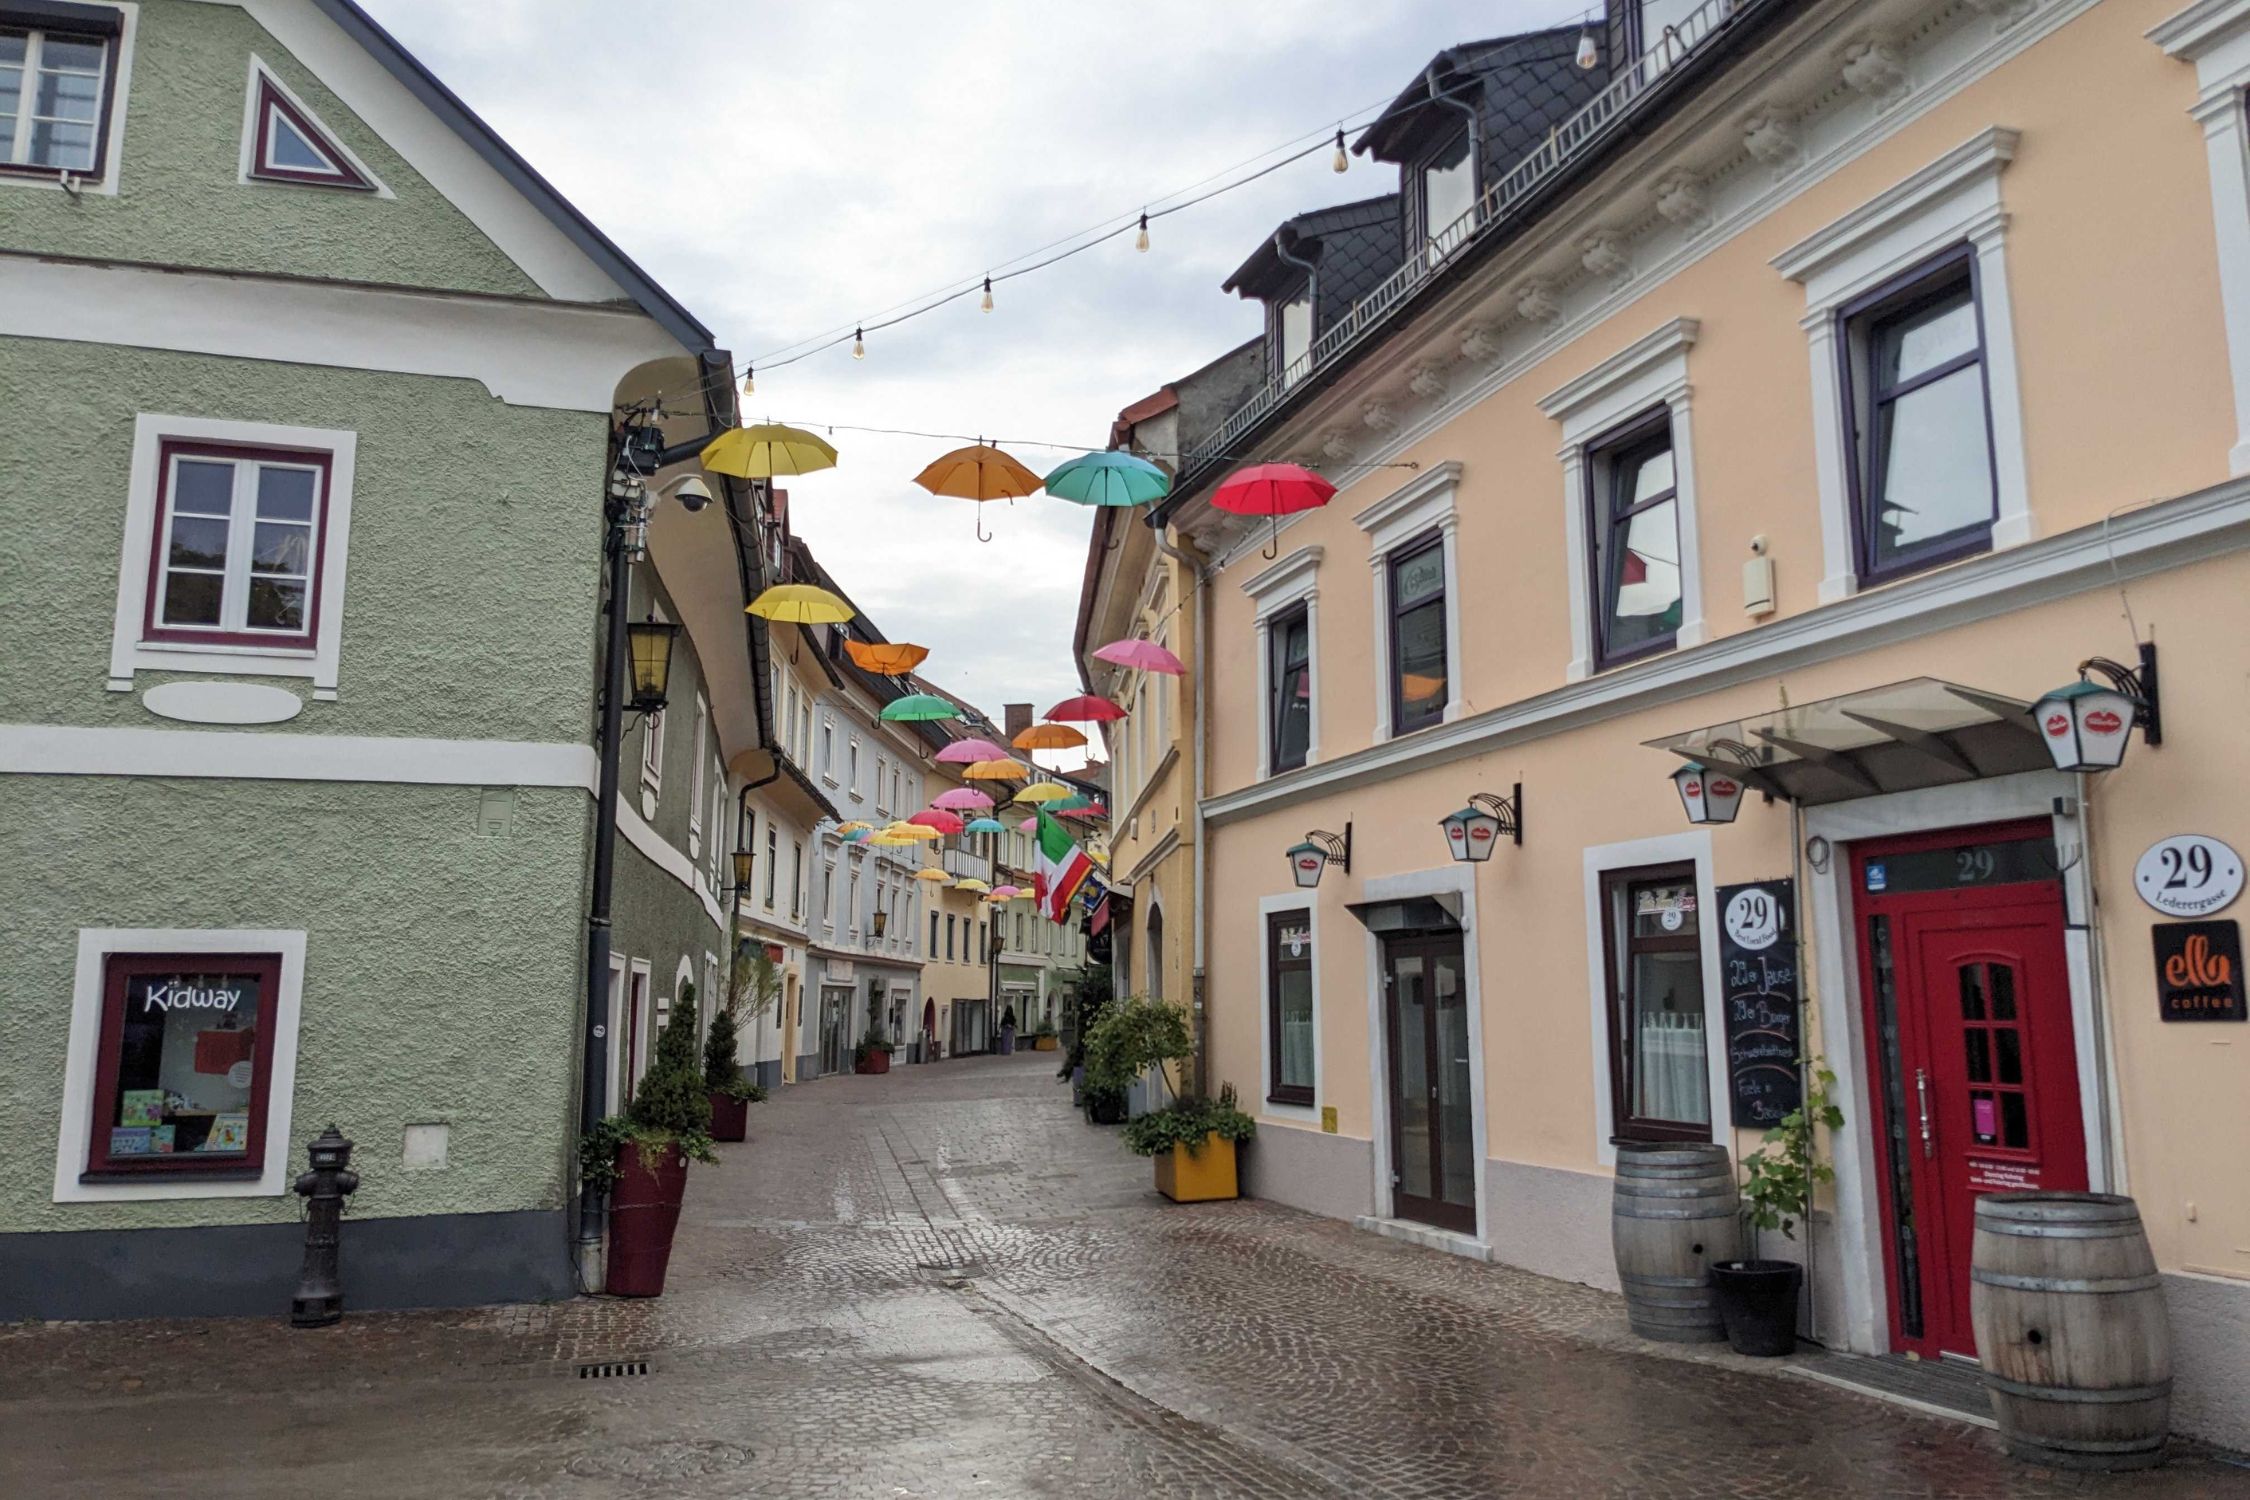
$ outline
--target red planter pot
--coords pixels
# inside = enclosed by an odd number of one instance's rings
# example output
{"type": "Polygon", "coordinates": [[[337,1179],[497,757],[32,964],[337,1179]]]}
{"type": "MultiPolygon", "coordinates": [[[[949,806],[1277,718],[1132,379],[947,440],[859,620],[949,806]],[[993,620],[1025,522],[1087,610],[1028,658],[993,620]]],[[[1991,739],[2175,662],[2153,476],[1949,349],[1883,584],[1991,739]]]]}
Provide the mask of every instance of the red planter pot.
{"type": "Polygon", "coordinates": [[[645,1164],[641,1148],[630,1142],[621,1148],[617,1160],[619,1177],[611,1192],[605,1288],[611,1295],[644,1297],[661,1296],[681,1209],[688,1160],[676,1145],[653,1156],[654,1167],[645,1164]]]}
{"type": "Polygon", "coordinates": [[[741,1142],[747,1140],[748,1099],[732,1099],[718,1092],[711,1092],[709,1096],[712,1114],[710,1133],[715,1142],[741,1142]]]}
{"type": "Polygon", "coordinates": [[[890,1054],[886,1051],[873,1051],[862,1056],[855,1064],[855,1072],[868,1075],[887,1074],[890,1070],[890,1054]]]}

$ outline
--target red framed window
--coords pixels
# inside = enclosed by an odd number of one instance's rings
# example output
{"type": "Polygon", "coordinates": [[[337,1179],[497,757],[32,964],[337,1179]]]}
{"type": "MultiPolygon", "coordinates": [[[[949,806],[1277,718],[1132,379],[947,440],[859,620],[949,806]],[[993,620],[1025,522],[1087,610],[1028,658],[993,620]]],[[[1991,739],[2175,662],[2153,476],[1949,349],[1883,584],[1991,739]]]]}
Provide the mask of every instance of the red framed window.
{"type": "Polygon", "coordinates": [[[279,954],[177,955],[115,954],[107,960],[86,1177],[176,1173],[255,1176],[262,1170],[272,1066],[275,1009],[279,1003],[281,958],[279,954]]]}
{"type": "Polygon", "coordinates": [[[0,2],[0,173],[17,176],[100,180],[104,174],[123,14],[117,7],[48,0],[37,6],[0,2]]]}
{"type": "Polygon", "coordinates": [[[281,92],[272,79],[262,73],[257,77],[254,107],[255,128],[249,173],[253,179],[374,192],[376,186],[357,169],[336,142],[281,92]]]}
{"type": "Polygon", "coordinates": [[[332,456],[324,452],[265,449],[169,440],[160,449],[158,503],[144,627],[145,639],[206,644],[315,646],[332,456]]]}

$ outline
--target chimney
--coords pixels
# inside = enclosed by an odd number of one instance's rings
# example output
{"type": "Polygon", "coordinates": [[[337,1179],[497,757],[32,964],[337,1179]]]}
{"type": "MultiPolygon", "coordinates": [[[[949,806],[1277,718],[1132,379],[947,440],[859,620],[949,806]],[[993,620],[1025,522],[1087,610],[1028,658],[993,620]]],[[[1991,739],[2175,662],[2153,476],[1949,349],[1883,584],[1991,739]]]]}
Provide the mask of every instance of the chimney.
{"type": "Polygon", "coordinates": [[[1006,738],[1011,744],[1019,734],[1031,727],[1033,723],[1033,706],[1029,703],[1010,703],[1003,705],[1003,724],[1006,738]]]}

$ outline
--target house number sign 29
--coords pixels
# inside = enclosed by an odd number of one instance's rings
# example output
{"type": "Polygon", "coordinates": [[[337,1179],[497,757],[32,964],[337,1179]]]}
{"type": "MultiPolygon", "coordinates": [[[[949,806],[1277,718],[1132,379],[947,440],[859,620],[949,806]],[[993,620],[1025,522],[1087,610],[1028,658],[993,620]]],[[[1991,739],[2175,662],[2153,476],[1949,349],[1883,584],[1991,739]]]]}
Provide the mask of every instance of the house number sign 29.
{"type": "Polygon", "coordinates": [[[2191,834],[2168,837],[2151,846],[2137,862],[2134,878],[2136,891],[2149,906],[2166,915],[2177,917],[2203,917],[2222,910],[2234,902],[2242,892],[2245,877],[2242,859],[2230,846],[2212,837],[2191,834]]]}

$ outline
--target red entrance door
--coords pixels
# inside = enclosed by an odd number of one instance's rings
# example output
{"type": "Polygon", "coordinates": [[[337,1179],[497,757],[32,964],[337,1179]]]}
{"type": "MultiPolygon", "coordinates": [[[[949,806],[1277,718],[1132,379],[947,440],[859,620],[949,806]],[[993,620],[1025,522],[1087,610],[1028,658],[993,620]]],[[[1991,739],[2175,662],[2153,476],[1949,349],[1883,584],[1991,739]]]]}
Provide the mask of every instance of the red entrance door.
{"type": "Polygon", "coordinates": [[[1871,1072],[1871,1114],[1880,1155],[1892,1346],[1926,1355],[1976,1355],[1969,1315],[1969,1273],[1975,1199],[1983,1193],[2021,1189],[2085,1190],[2088,1179],[2063,933],[2064,913],[2052,842],[2044,823],[1953,831],[1855,847],[1852,861],[1871,1072]]]}

